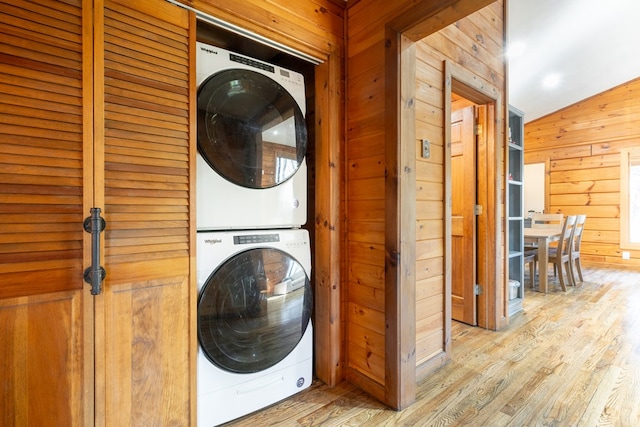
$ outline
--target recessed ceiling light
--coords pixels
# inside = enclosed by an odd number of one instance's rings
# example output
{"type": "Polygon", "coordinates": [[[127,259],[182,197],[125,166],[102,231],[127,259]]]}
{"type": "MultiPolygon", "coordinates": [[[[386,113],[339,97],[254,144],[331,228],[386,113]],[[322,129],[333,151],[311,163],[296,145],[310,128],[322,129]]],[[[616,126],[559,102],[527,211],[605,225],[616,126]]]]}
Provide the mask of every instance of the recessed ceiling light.
{"type": "Polygon", "coordinates": [[[559,74],[555,73],[554,74],[550,74],[548,75],[544,78],[542,83],[544,88],[550,89],[556,87],[560,84],[561,80],[561,76],[559,74]]]}

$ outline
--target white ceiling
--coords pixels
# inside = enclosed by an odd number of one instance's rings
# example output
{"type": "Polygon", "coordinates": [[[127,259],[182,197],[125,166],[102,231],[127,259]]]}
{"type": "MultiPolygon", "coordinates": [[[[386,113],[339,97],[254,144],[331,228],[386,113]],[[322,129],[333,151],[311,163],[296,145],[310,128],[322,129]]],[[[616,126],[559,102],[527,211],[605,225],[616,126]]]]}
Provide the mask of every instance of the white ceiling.
{"type": "Polygon", "coordinates": [[[508,19],[509,103],[524,112],[526,123],[640,76],[640,0],[508,0],[508,19]],[[552,89],[545,88],[542,83],[546,76],[554,74],[559,78],[559,85],[552,89]],[[517,52],[519,43],[522,48],[521,53],[517,52]]]}

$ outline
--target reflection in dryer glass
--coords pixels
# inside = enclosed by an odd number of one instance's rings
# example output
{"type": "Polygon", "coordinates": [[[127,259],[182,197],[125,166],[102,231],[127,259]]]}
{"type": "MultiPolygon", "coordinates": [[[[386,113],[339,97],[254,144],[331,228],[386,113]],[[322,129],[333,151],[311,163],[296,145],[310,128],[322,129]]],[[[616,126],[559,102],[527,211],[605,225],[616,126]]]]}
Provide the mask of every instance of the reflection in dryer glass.
{"type": "Polygon", "coordinates": [[[281,86],[273,80],[259,73],[248,70],[233,69],[219,72],[203,82],[198,90],[197,132],[198,136],[198,149],[207,163],[223,177],[236,185],[256,189],[274,187],[291,178],[305,159],[307,144],[307,132],[303,114],[293,97],[281,86]]]}
{"type": "Polygon", "coordinates": [[[302,337],[309,322],[313,305],[309,280],[302,266],[287,253],[273,248],[258,248],[239,253],[228,260],[212,273],[202,289],[198,306],[198,335],[201,347],[210,361],[228,371],[239,373],[257,372],[269,368],[284,359],[296,346],[302,337]]]}

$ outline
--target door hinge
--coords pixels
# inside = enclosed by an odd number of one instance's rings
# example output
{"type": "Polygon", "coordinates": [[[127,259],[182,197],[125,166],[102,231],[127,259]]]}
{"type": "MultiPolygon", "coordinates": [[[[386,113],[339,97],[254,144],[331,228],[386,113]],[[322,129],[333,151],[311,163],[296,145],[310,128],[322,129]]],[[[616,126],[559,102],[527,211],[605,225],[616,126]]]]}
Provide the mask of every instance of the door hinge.
{"type": "Polygon", "coordinates": [[[474,287],[474,295],[482,295],[482,289],[481,285],[477,284],[475,284],[474,287]]]}
{"type": "Polygon", "coordinates": [[[477,215],[482,215],[482,205],[474,205],[474,215],[479,216],[477,215]]]}
{"type": "Polygon", "coordinates": [[[482,135],[483,131],[483,125],[479,123],[475,124],[475,135],[477,136],[482,135]]]}

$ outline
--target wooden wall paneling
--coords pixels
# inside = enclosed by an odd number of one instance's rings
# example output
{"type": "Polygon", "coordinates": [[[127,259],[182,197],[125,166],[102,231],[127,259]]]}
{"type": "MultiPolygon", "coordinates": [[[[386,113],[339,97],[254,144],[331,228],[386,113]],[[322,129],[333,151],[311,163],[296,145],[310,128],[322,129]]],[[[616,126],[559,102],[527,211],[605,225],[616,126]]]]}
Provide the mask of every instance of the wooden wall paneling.
{"type": "Polygon", "coordinates": [[[93,353],[85,344],[92,326],[92,301],[82,278],[85,235],[82,224],[92,190],[86,191],[85,154],[86,112],[91,110],[91,99],[83,99],[92,77],[83,63],[91,51],[85,44],[91,35],[82,2],[2,1],[0,6],[0,195],[0,369],[3,373],[3,385],[0,389],[0,425],[42,424],[45,420],[53,425],[83,425],[92,419],[93,353]]]}
{"type": "Polygon", "coordinates": [[[474,20],[460,20],[456,22],[456,25],[463,34],[470,35],[474,35],[475,42],[485,50],[483,57],[487,58],[491,61],[501,58],[504,53],[504,34],[496,29],[498,24],[503,21],[503,5],[499,2],[494,2],[489,5],[477,11],[474,15],[474,20]]]}
{"type": "Polygon", "coordinates": [[[341,283],[344,239],[342,238],[345,228],[341,209],[345,185],[343,180],[344,160],[343,142],[344,138],[343,103],[343,56],[341,49],[332,52],[324,63],[316,67],[316,172],[315,215],[313,219],[315,227],[314,277],[315,291],[315,311],[314,324],[316,332],[315,339],[315,358],[316,376],[329,385],[336,385],[344,379],[343,368],[345,325],[343,310],[345,293],[341,283]]]}
{"type": "Polygon", "coordinates": [[[370,156],[367,150],[363,149],[361,153],[352,152],[352,160],[350,160],[348,167],[349,176],[354,180],[358,181],[362,179],[371,179],[382,178],[384,171],[384,155],[381,153],[370,156]]]}
{"type": "Polygon", "coordinates": [[[387,52],[385,62],[385,171],[385,187],[384,194],[386,206],[385,215],[385,313],[388,319],[386,332],[385,371],[386,379],[395,377],[395,381],[385,381],[385,399],[393,408],[403,409],[415,401],[416,334],[415,245],[415,179],[415,140],[416,102],[415,95],[416,63],[415,44],[392,29],[386,27],[387,52]]]}
{"type": "Polygon", "coordinates": [[[550,171],[553,172],[565,170],[586,169],[595,169],[605,167],[614,167],[619,166],[619,153],[613,154],[599,155],[594,155],[577,158],[566,158],[562,159],[558,158],[551,158],[550,171]]]}
{"type": "MultiPolygon", "coordinates": [[[[461,62],[471,69],[481,73],[490,82],[495,82],[497,87],[504,87],[504,79],[500,77],[504,75],[503,64],[499,61],[495,61],[491,53],[478,48],[477,44],[486,49],[481,42],[486,39],[491,43],[491,49],[495,51],[497,42],[502,46],[502,5],[495,4],[492,9],[497,8],[498,12],[485,8],[474,14],[473,18],[460,20],[455,26],[448,27],[440,32],[429,37],[419,44],[418,49],[421,53],[420,59],[427,58],[430,67],[437,71],[434,78],[426,83],[433,87],[435,81],[437,85],[442,78],[441,66],[436,62],[450,56],[454,62],[461,62]],[[482,21],[486,29],[489,21],[492,30],[482,34],[472,33],[479,28],[475,23],[481,21],[476,16],[484,13],[482,21]],[[475,63],[468,58],[474,57],[475,63]],[[485,63],[494,64],[487,67],[485,63]],[[497,73],[492,69],[497,67],[497,73]],[[482,52],[474,55],[475,51],[482,52]],[[488,14],[492,18],[485,18],[488,14]],[[468,49],[469,54],[464,50],[468,49]]],[[[492,196],[487,196],[487,204],[491,206],[500,205],[501,201],[500,194],[500,173],[496,173],[491,179],[492,196]],[[495,185],[497,190],[492,189],[495,185]]],[[[501,271],[504,269],[497,251],[494,255],[487,257],[493,265],[487,272],[488,277],[500,276],[495,282],[503,283],[501,271]]],[[[500,230],[494,226],[500,222],[502,209],[498,209],[495,219],[490,220],[492,226],[488,232],[490,236],[499,235],[500,230]]],[[[497,163],[490,169],[501,170],[503,164],[502,156],[499,152],[495,158],[497,163]]],[[[492,248],[502,244],[502,239],[491,238],[487,246],[492,248]]],[[[493,303],[495,312],[500,303],[501,294],[497,294],[493,303]]],[[[493,327],[502,327],[503,323],[497,320],[493,327]]],[[[420,372],[430,372],[426,365],[423,369],[419,366],[420,372]]],[[[445,107],[451,102],[445,97],[445,107]]],[[[423,209],[418,201],[418,213],[423,209]]],[[[443,98],[431,97],[431,101],[443,98]]],[[[489,152],[495,152],[493,147],[489,152]]],[[[430,131],[426,127],[424,131],[430,131]]],[[[495,280],[490,278],[489,282],[495,280]]],[[[494,97],[500,93],[495,93],[494,97]]]]}
{"type": "Polygon", "coordinates": [[[445,338],[442,326],[444,322],[444,314],[442,310],[442,301],[444,297],[441,285],[442,278],[438,277],[431,280],[420,283],[420,288],[439,288],[440,294],[435,291],[429,293],[429,297],[418,300],[416,310],[421,313],[421,318],[416,324],[416,329],[417,335],[421,338],[416,339],[417,366],[428,362],[442,354],[442,343],[445,338]]]}
{"type": "MultiPolygon", "coordinates": [[[[558,171],[556,172],[550,172],[549,175],[551,184],[552,184],[570,181],[576,182],[592,180],[594,177],[594,170],[584,169],[578,169],[558,171]]],[[[600,180],[619,180],[620,176],[620,170],[619,166],[613,166],[611,167],[603,167],[597,168],[597,177],[600,180]]]]}
{"type": "MultiPolygon", "coordinates": [[[[420,73],[424,73],[423,69],[431,67],[436,73],[422,74],[423,78],[430,74],[433,76],[427,81],[419,80],[419,84],[432,86],[436,88],[440,86],[443,74],[442,63],[439,64],[433,60],[441,60],[449,55],[453,55],[457,57],[465,57],[459,53],[465,51],[461,48],[453,48],[441,42],[446,41],[451,44],[453,39],[459,43],[464,43],[467,49],[473,50],[472,44],[474,40],[483,38],[470,35],[458,35],[445,37],[440,34],[435,34],[428,37],[418,44],[418,50],[421,54],[420,59],[427,58],[428,63],[427,67],[422,67],[420,73]],[[431,39],[437,37],[440,42],[431,44],[431,39]],[[445,50],[442,52],[438,49],[445,50]]],[[[481,189],[480,193],[487,194],[487,199],[486,203],[490,206],[498,206],[502,203],[500,195],[502,189],[500,182],[501,174],[497,173],[491,177],[487,177],[491,182],[486,189],[481,189]],[[489,196],[487,191],[490,191],[493,196],[489,196]]],[[[491,75],[499,72],[503,75],[503,70],[499,70],[492,73],[487,71],[483,76],[488,80],[485,82],[478,82],[478,87],[483,90],[488,90],[491,96],[486,99],[500,99],[500,91],[497,89],[491,89],[491,81],[497,81],[500,85],[504,85],[504,79],[500,77],[495,77],[491,75]]],[[[488,257],[489,263],[493,265],[487,272],[489,278],[497,277],[494,279],[488,279],[489,283],[493,282],[502,283],[501,279],[498,276],[502,277],[500,271],[504,268],[500,261],[500,257],[494,255],[498,253],[488,257]],[[497,262],[494,264],[494,258],[497,262]]],[[[503,170],[503,157],[498,148],[498,154],[489,158],[496,164],[486,169],[497,170],[503,170]]],[[[462,22],[468,20],[475,20],[476,14],[472,17],[462,20],[454,26],[449,27],[440,32],[446,34],[460,28],[472,28],[475,26],[463,25],[462,22]]],[[[486,247],[491,248],[502,245],[502,240],[493,237],[486,247]]],[[[493,23],[498,26],[494,27],[491,33],[493,38],[500,38],[495,34],[501,34],[500,21],[493,23]]],[[[500,231],[493,225],[486,229],[490,236],[499,235],[500,231]]],[[[491,221],[494,224],[498,224],[503,214],[501,209],[497,209],[497,217],[491,221]]],[[[429,205],[422,205],[418,200],[418,216],[429,205]]],[[[493,312],[500,306],[500,296],[496,296],[497,300],[491,304],[496,307],[493,312]]],[[[468,81],[474,82],[475,78],[469,73],[468,81]]],[[[418,164],[418,176],[420,176],[421,167],[422,160],[418,164]]],[[[492,118],[487,122],[491,124],[496,123],[496,118],[492,118]]],[[[496,130],[492,128],[487,131],[492,134],[496,134],[496,130]]],[[[434,103],[439,98],[432,98],[428,102],[434,103]]],[[[458,87],[457,90],[463,93],[466,89],[458,87]]],[[[502,323],[496,320],[497,323],[490,322],[501,327],[502,323]]],[[[457,67],[464,69],[466,74],[470,72],[464,67],[457,67]]],[[[443,132],[441,123],[438,128],[441,133],[443,132]]],[[[495,148],[490,148],[489,152],[495,153],[495,148]]],[[[450,103],[445,99],[444,103],[446,107],[450,103]]],[[[466,96],[475,97],[474,93],[470,93],[466,96]]],[[[424,128],[425,132],[434,132],[426,128],[424,128]]],[[[431,151],[436,153],[441,152],[437,149],[431,151]]],[[[488,7],[478,12],[486,12],[488,7]]],[[[484,265],[486,264],[479,260],[479,264],[484,265]]],[[[482,69],[482,67],[476,67],[475,70],[482,69]]],[[[482,314],[482,318],[486,318],[486,315],[482,314]]],[[[499,131],[496,135],[501,135],[499,131]]]]}
{"type": "Polygon", "coordinates": [[[582,101],[553,114],[528,123],[525,132],[525,139],[531,143],[531,150],[537,150],[546,149],[555,146],[578,146],[596,142],[600,143],[619,140],[630,139],[637,135],[637,126],[640,119],[640,111],[634,100],[640,85],[637,79],[582,101]]]}
{"type": "Polygon", "coordinates": [[[607,142],[591,144],[591,154],[595,156],[596,155],[605,154],[620,153],[621,149],[625,148],[636,147],[640,145],[640,139],[637,137],[631,139],[613,140],[607,142]]]}
{"type": "Polygon", "coordinates": [[[277,1],[267,2],[260,0],[250,0],[242,2],[221,2],[210,0],[202,0],[180,1],[198,10],[279,43],[285,46],[296,49],[314,57],[323,60],[332,52],[341,51],[344,40],[344,7],[329,0],[309,0],[294,2],[277,1]]]}
{"type": "MultiPolygon", "coordinates": [[[[420,260],[416,262],[416,281],[431,279],[442,279],[441,277],[444,273],[444,263],[442,258],[437,257],[425,260],[420,260]]],[[[416,291],[416,298],[419,299],[425,295],[429,295],[429,287],[422,287],[417,286],[416,291]]],[[[441,220],[437,223],[442,224],[441,220]]]]}
{"type": "MultiPolygon", "coordinates": [[[[620,214],[619,205],[613,206],[591,206],[551,205],[552,207],[550,211],[553,213],[562,213],[566,215],[574,215],[574,212],[583,212],[589,216],[587,217],[598,218],[605,218],[609,219],[614,218],[619,222],[620,214]]],[[[587,230],[585,224],[585,231],[587,230]]]]}
{"type": "Polygon", "coordinates": [[[619,237],[620,223],[620,149],[637,145],[640,137],[637,125],[640,118],[640,103],[637,99],[637,94],[640,89],[640,78],[626,83],[584,100],[557,112],[525,124],[525,163],[546,161],[549,165],[548,176],[549,200],[548,211],[569,214],[587,213],[581,253],[583,260],[596,263],[610,263],[626,265],[640,265],[640,251],[630,251],[631,260],[622,260],[619,237]]]}
{"type": "Polygon", "coordinates": [[[607,138],[628,138],[635,134],[631,127],[618,127],[622,122],[637,126],[640,119],[640,112],[633,111],[633,107],[624,109],[628,113],[622,121],[619,117],[602,116],[589,122],[583,122],[577,123],[566,121],[557,124],[562,128],[562,134],[558,134],[557,130],[553,128],[541,128],[532,139],[533,141],[543,143],[544,140],[548,144],[548,136],[553,135],[559,145],[580,145],[585,141],[580,139],[577,132],[588,132],[592,138],[603,139],[603,135],[607,135],[607,138]]]}
{"type": "Polygon", "coordinates": [[[620,201],[620,194],[618,191],[606,193],[591,193],[587,191],[583,193],[553,194],[549,197],[549,203],[554,206],[560,206],[564,205],[569,206],[610,206],[618,204],[620,201]]]}
{"type": "Polygon", "coordinates": [[[550,149],[546,149],[542,151],[527,151],[525,154],[525,163],[536,163],[545,162],[551,159],[562,159],[582,157],[587,157],[591,155],[592,151],[589,145],[584,146],[564,147],[550,149]]]}
{"type": "MultiPolygon", "coordinates": [[[[347,149],[346,189],[348,260],[349,276],[346,296],[349,307],[360,307],[358,299],[352,300],[351,287],[369,287],[371,292],[378,292],[384,295],[384,267],[385,225],[383,219],[385,210],[384,191],[384,174],[385,168],[384,145],[380,140],[385,126],[375,106],[384,100],[384,71],[383,62],[371,63],[371,58],[378,58],[383,61],[383,49],[375,46],[376,54],[369,50],[359,54],[359,68],[349,68],[349,89],[346,95],[349,111],[348,138],[358,143],[349,143],[347,149]],[[382,186],[378,192],[372,193],[365,199],[357,195],[367,193],[371,182],[382,186]],[[370,272],[366,277],[364,271],[370,272]]],[[[346,364],[350,369],[346,373],[348,378],[379,399],[384,401],[385,364],[384,302],[368,308],[368,314],[379,322],[360,323],[362,316],[358,311],[348,310],[347,333],[346,364]],[[369,351],[369,357],[365,349],[372,347],[372,343],[384,343],[376,348],[376,352],[369,351]]]]}
{"type": "MultiPolygon", "coordinates": [[[[362,82],[385,79],[385,86],[392,89],[397,82],[392,63],[397,59],[389,54],[385,63],[383,45],[392,46],[396,39],[393,34],[408,32],[410,39],[416,40],[425,35],[445,27],[462,16],[485,5],[474,2],[441,2],[437,4],[416,4],[406,1],[392,3],[374,0],[362,1],[347,3],[347,66],[348,70],[347,89],[347,165],[354,165],[373,153],[377,156],[383,146],[385,170],[378,173],[393,177],[397,166],[393,158],[399,159],[397,137],[393,123],[398,120],[394,113],[399,107],[393,104],[393,97],[385,95],[386,101],[381,100],[377,92],[367,92],[362,82]],[[375,65],[387,63],[384,75],[375,65]],[[384,117],[386,122],[383,127],[380,117],[384,117]],[[395,32],[384,32],[393,27],[395,32]],[[412,13],[403,13],[410,9],[412,13]],[[419,13],[414,13],[417,6],[419,13]]],[[[417,119],[413,126],[421,137],[432,139],[436,160],[415,165],[416,186],[413,190],[417,197],[420,187],[424,182],[437,183],[437,170],[442,173],[443,143],[441,119],[444,110],[439,102],[433,102],[437,93],[439,84],[415,89],[414,93],[422,91],[425,95],[414,101],[417,119]]],[[[364,227],[366,223],[383,222],[387,235],[386,253],[393,254],[396,247],[391,239],[394,231],[389,231],[402,215],[398,215],[398,207],[394,202],[399,196],[390,197],[386,195],[383,213],[376,210],[364,214],[363,208],[378,208],[380,204],[370,201],[366,204],[359,200],[347,200],[348,226],[364,227]]],[[[380,399],[380,386],[364,371],[357,370],[362,365],[353,359],[354,354],[347,354],[348,378],[380,399]]],[[[434,260],[443,259],[443,241],[436,238],[426,244],[413,249],[418,257],[420,253],[434,254],[434,260]]],[[[359,195],[374,193],[357,187],[376,181],[367,181],[353,175],[351,169],[347,167],[347,179],[349,191],[359,195]]],[[[349,241],[348,263],[366,247],[375,247],[379,243],[349,241]]],[[[385,275],[384,283],[388,300],[401,285],[396,278],[385,275]]],[[[443,207],[443,200],[431,205],[429,195],[422,200],[410,202],[403,199],[402,206],[410,211],[420,204],[443,207]]],[[[394,318],[395,311],[384,312],[388,323],[395,328],[401,319],[394,318]]],[[[405,370],[386,377],[385,382],[392,381],[401,382],[400,378],[409,371],[405,370]]],[[[402,346],[393,335],[386,334],[387,346],[402,346]]],[[[393,366],[395,359],[389,359],[389,354],[395,354],[396,349],[386,355],[385,365],[393,366]]],[[[393,275],[397,267],[386,264],[384,271],[393,275]]],[[[347,238],[363,239],[363,233],[352,234],[347,231],[347,238]]],[[[416,260],[415,264],[421,268],[433,260],[416,260]]],[[[394,394],[396,386],[385,384],[384,388],[394,394]]],[[[392,309],[397,302],[386,301],[386,306],[392,309]]],[[[383,400],[390,405],[389,395],[385,393],[383,400]]],[[[434,227],[435,232],[442,234],[442,227],[434,227]]],[[[428,236],[428,232],[423,229],[420,236],[428,236]]],[[[412,149],[419,145],[415,138],[412,149]]],[[[416,58],[422,59],[422,52],[416,58]]]]}
{"type": "Polygon", "coordinates": [[[494,85],[499,87],[502,83],[500,80],[501,75],[492,73],[495,69],[499,69],[500,62],[489,55],[484,49],[480,49],[475,45],[475,41],[470,35],[462,34],[458,27],[454,26],[450,26],[435,34],[428,37],[429,41],[429,46],[440,53],[441,57],[449,58],[457,63],[465,64],[465,68],[477,75],[481,76],[494,85]]]}
{"type": "Polygon", "coordinates": [[[478,1],[462,1],[440,2],[420,2],[417,4],[410,4],[405,1],[405,7],[411,8],[403,13],[398,13],[390,25],[394,28],[399,30],[410,40],[417,41],[446,27],[462,18],[472,14],[482,8],[494,2],[496,0],[482,0],[478,1]]]}
{"type": "MultiPolygon", "coordinates": [[[[442,174],[439,174],[438,181],[431,182],[427,181],[422,181],[416,180],[416,200],[425,200],[423,201],[432,200],[443,200],[444,190],[442,186],[442,174]]],[[[439,151],[443,152],[442,147],[438,147],[439,151]]],[[[430,174],[424,173],[423,176],[427,176],[430,174]]],[[[420,141],[420,146],[422,145],[422,141],[420,141]]],[[[434,168],[437,169],[442,169],[440,168],[434,168]]]]}
{"type": "MultiPolygon", "coordinates": [[[[358,57],[370,50],[375,46],[378,51],[381,47],[376,45],[381,41],[385,39],[385,25],[392,17],[398,7],[403,6],[398,2],[394,2],[368,1],[361,1],[347,5],[347,32],[346,36],[347,44],[347,53],[349,57],[358,57]]],[[[384,65],[384,50],[376,53],[376,66],[384,65]]],[[[356,67],[348,66],[348,79],[351,80],[351,72],[358,73],[366,69],[360,66],[356,67]]]]}

